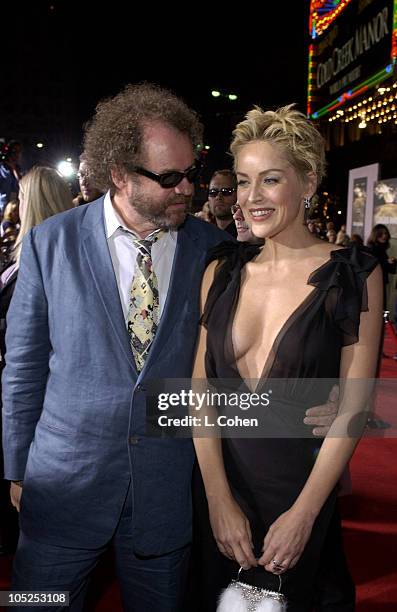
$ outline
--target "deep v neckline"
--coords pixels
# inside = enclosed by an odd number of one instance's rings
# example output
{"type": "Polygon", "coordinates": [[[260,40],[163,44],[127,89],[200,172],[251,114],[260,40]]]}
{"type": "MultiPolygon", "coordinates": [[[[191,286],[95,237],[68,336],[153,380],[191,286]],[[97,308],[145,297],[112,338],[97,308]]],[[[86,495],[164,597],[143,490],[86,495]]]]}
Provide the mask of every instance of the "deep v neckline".
{"type": "MultiPolygon", "coordinates": [[[[234,311],[231,319],[230,336],[230,341],[233,358],[234,367],[239,377],[247,388],[254,394],[257,390],[263,379],[267,378],[274,364],[278,351],[280,345],[287,332],[299,316],[307,309],[319,292],[318,287],[314,286],[312,290],[289,315],[280,328],[273,342],[265,361],[256,385],[252,390],[247,381],[256,379],[248,379],[243,376],[238,368],[237,363],[233,340],[233,330],[237,307],[239,301],[243,279],[240,271],[240,280],[234,306],[234,311]]],[[[309,286],[314,275],[328,265],[333,259],[333,253],[342,249],[333,249],[328,259],[309,274],[306,284],[309,286]]]]}

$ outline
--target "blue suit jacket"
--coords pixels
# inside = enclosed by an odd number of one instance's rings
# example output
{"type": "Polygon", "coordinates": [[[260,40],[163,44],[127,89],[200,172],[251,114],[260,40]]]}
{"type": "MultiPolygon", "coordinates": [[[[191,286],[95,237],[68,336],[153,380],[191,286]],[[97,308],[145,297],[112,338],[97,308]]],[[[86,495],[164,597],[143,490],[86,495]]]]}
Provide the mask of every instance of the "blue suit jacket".
{"type": "Polygon", "coordinates": [[[169,291],[158,331],[143,371],[137,375],[104,229],[103,202],[101,198],[95,202],[53,217],[31,231],[25,239],[17,284],[7,319],[7,363],[3,379],[3,399],[5,478],[24,480],[21,508],[21,525],[24,532],[40,541],[67,546],[98,547],[110,539],[117,525],[130,480],[134,499],[132,520],[135,551],[146,555],[161,554],[186,544],[191,538],[191,476],[194,454],[192,440],[145,437],[145,379],[188,378],[191,374],[199,316],[199,289],[208,249],[226,238],[227,234],[210,225],[190,216],[179,230],[169,291]]]}

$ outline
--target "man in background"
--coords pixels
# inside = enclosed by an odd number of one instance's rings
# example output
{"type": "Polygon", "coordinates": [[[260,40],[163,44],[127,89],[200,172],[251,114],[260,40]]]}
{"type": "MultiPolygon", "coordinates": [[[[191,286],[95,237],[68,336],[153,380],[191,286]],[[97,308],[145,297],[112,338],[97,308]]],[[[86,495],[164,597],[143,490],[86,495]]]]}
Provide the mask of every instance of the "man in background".
{"type": "Polygon", "coordinates": [[[97,199],[104,194],[103,192],[94,186],[87,162],[84,152],[80,157],[80,162],[78,171],[77,175],[79,183],[80,193],[73,199],[74,206],[78,206],[80,205],[87,204],[97,199]]]}
{"type": "Polygon", "coordinates": [[[215,171],[210,179],[208,195],[208,199],[210,211],[214,217],[217,227],[227,232],[236,239],[237,233],[231,208],[236,202],[237,198],[237,181],[235,173],[231,170],[225,169],[215,171]]]}

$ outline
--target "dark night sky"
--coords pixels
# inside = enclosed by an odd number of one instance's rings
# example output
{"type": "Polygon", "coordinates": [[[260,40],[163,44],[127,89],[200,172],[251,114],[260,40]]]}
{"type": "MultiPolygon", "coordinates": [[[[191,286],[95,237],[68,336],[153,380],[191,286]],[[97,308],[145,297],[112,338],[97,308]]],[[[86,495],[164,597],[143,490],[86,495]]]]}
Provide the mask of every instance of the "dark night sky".
{"type": "Polygon", "coordinates": [[[83,123],[93,114],[96,102],[103,97],[115,94],[127,83],[148,80],[173,89],[200,113],[206,128],[206,143],[210,145],[209,165],[227,163],[225,154],[233,124],[255,103],[267,107],[296,102],[303,111],[306,102],[307,26],[308,0],[268,1],[258,6],[240,3],[233,9],[222,8],[217,12],[197,3],[179,5],[168,3],[161,8],[156,3],[138,3],[109,1],[99,10],[97,2],[56,1],[51,2],[38,1],[26,3],[14,2],[10,22],[15,26],[8,34],[10,52],[3,67],[3,92],[0,98],[0,136],[24,138],[26,153],[34,141],[46,139],[52,133],[52,144],[43,155],[55,150],[60,154],[79,154],[83,123]],[[211,98],[210,91],[214,88],[236,93],[240,99],[235,102],[211,98]]]}

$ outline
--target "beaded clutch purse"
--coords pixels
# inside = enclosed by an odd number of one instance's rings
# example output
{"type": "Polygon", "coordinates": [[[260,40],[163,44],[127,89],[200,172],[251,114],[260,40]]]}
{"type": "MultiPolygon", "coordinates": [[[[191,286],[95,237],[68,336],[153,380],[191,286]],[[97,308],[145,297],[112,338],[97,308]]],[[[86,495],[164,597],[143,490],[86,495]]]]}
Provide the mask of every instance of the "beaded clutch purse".
{"type": "Polygon", "coordinates": [[[217,612],[286,612],[287,608],[287,602],[285,597],[281,592],[281,576],[279,576],[280,585],[278,592],[265,589],[250,585],[239,580],[242,569],[240,566],[236,580],[233,580],[223,592],[218,603],[217,612]]]}

